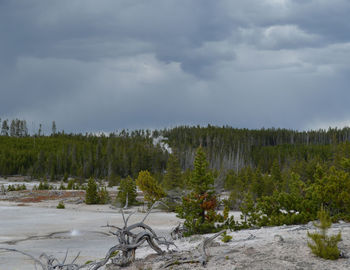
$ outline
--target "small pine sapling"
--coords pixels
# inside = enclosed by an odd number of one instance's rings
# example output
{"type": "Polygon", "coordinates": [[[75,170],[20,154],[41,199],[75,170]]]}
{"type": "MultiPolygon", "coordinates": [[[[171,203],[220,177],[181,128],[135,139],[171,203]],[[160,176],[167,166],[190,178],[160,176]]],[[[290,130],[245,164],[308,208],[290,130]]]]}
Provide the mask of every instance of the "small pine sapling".
{"type": "Polygon", "coordinates": [[[58,209],[65,209],[65,205],[64,204],[61,200],[56,207],[58,209]]]}
{"type": "Polygon", "coordinates": [[[313,253],[317,256],[326,259],[335,260],[339,258],[340,252],[337,245],[340,240],[341,242],[341,235],[340,231],[337,235],[328,236],[327,233],[328,229],[330,228],[332,223],[328,213],[322,206],[318,214],[319,223],[314,223],[314,226],[320,230],[319,232],[311,233],[309,232],[307,233],[308,237],[312,239],[314,243],[308,242],[308,245],[313,253]]]}

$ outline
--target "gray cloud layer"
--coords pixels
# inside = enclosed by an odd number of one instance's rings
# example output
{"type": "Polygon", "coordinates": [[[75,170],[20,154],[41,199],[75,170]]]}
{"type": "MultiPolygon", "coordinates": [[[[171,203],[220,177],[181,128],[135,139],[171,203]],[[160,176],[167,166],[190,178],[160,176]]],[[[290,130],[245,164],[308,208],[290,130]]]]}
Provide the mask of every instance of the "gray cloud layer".
{"type": "Polygon", "coordinates": [[[24,118],[31,122],[48,124],[55,119],[59,128],[69,131],[110,131],[123,128],[153,128],[187,124],[210,124],[255,128],[275,126],[298,129],[306,129],[349,124],[350,108],[347,104],[350,97],[349,85],[350,59],[350,2],[346,0],[235,0],[202,1],[186,0],[151,0],[147,1],[121,0],[65,0],[55,1],[33,0],[1,0],[0,5],[0,116],[24,118]]]}

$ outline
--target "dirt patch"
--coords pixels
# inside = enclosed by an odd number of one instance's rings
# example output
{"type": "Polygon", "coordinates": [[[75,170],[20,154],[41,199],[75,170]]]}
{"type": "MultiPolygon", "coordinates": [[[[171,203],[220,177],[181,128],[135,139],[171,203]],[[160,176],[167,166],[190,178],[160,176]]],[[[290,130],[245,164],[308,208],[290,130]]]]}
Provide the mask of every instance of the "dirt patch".
{"type": "Polygon", "coordinates": [[[28,204],[20,203],[18,204],[16,205],[18,206],[30,206],[28,204]]]}
{"type": "MultiPolygon", "coordinates": [[[[85,191],[61,191],[43,190],[33,191],[22,192],[21,196],[20,196],[13,198],[14,201],[24,203],[33,203],[45,201],[50,200],[60,200],[76,198],[81,198],[85,197],[85,191]]],[[[11,198],[7,199],[11,201],[11,198]]]]}

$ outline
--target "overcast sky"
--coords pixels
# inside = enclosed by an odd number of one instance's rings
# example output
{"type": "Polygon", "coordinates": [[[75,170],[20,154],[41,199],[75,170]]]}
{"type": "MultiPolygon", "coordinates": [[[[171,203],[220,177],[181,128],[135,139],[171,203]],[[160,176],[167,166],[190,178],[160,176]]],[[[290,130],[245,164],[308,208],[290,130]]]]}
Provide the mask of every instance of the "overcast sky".
{"type": "Polygon", "coordinates": [[[127,129],[172,127],[178,125],[226,125],[245,128],[279,127],[304,130],[350,125],[350,0],[166,0],[55,0],[0,0],[0,117],[26,119],[30,130],[37,128],[40,122],[49,129],[54,119],[59,130],[63,129],[68,132],[109,131],[127,129]]]}

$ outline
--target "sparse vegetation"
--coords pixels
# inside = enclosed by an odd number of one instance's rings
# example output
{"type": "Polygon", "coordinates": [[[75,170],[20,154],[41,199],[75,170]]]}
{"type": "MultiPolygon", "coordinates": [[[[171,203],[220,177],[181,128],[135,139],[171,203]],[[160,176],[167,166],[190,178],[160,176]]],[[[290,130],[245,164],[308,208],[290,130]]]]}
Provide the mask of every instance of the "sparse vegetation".
{"type": "Polygon", "coordinates": [[[45,177],[42,182],[41,180],[38,187],[38,190],[46,190],[53,189],[53,186],[49,185],[47,180],[45,177]]]}
{"type": "MultiPolygon", "coordinates": [[[[19,185],[20,184],[12,185],[10,184],[9,186],[8,184],[7,191],[18,191],[25,190],[27,189],[25,184],[19,185]]],[[[3,186],[2,188],[2,192],[5,192],[5,188],[3,186]]]]}

